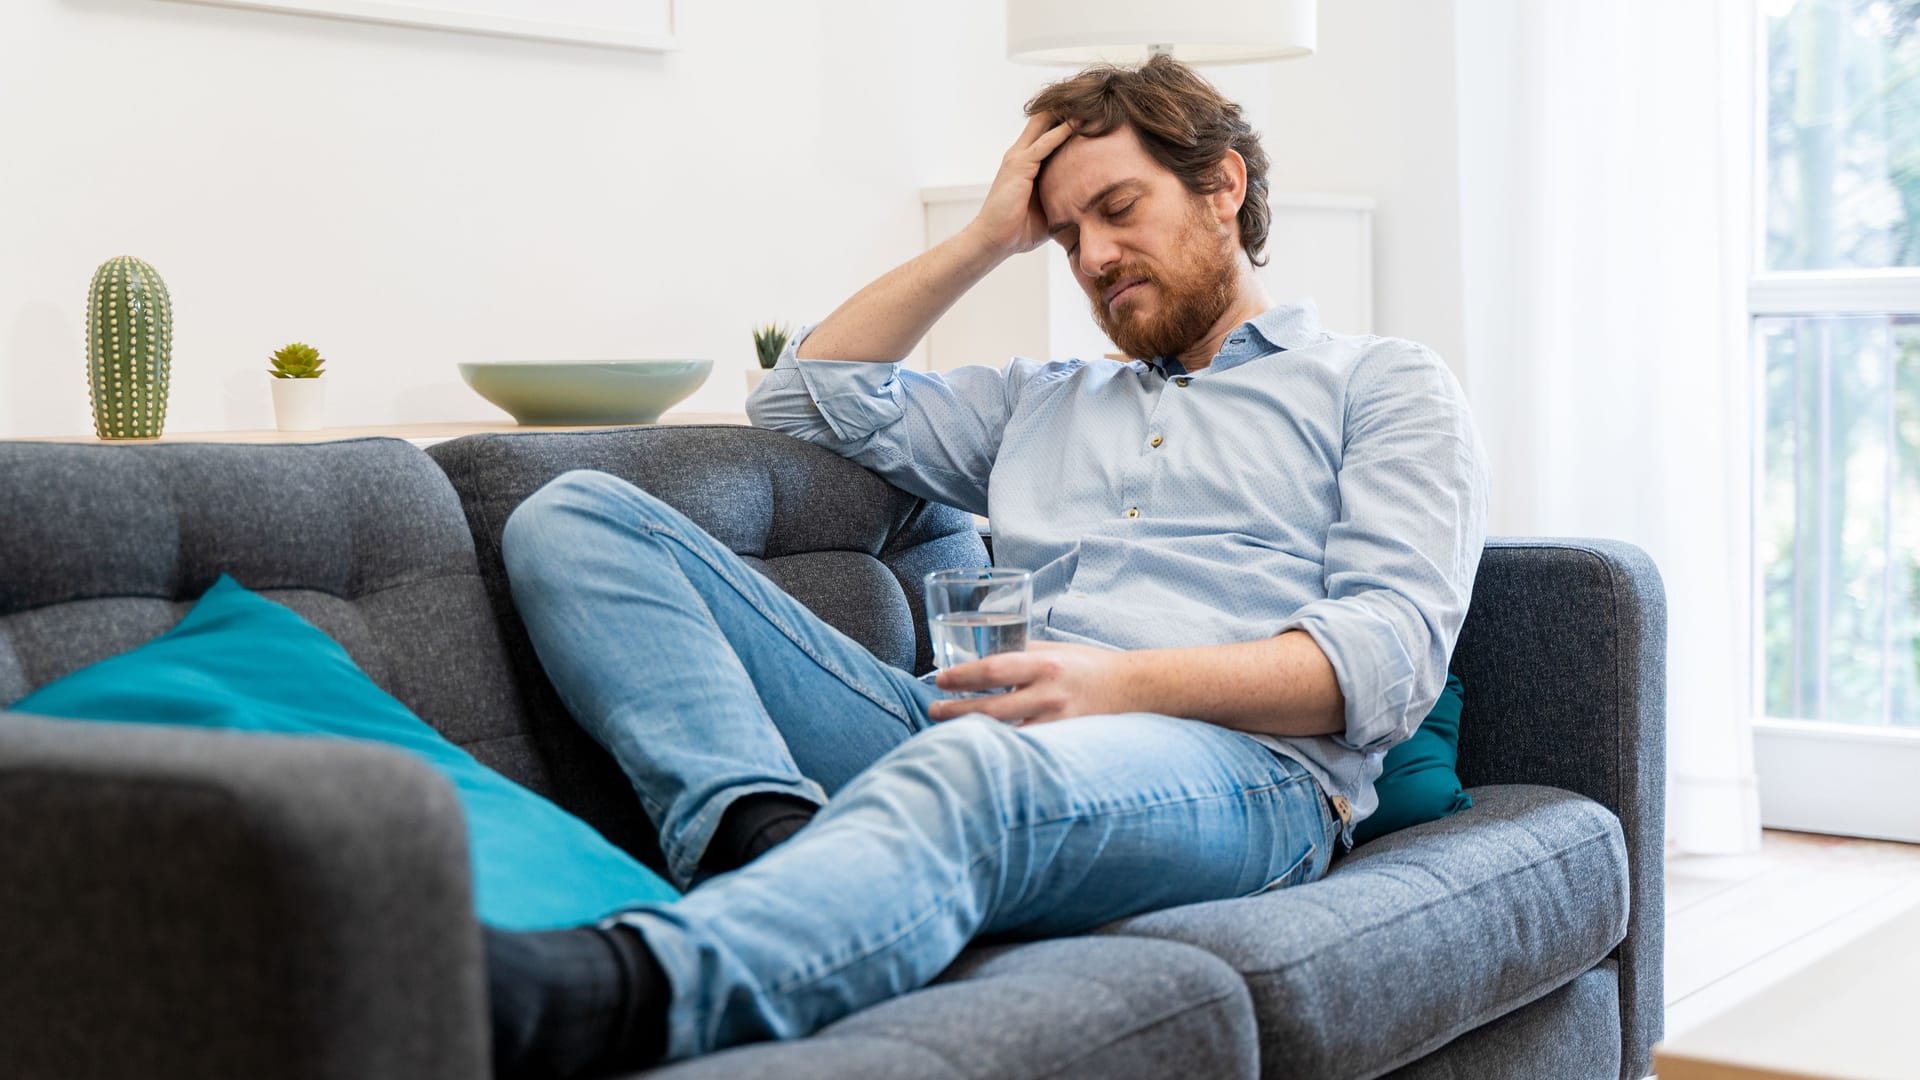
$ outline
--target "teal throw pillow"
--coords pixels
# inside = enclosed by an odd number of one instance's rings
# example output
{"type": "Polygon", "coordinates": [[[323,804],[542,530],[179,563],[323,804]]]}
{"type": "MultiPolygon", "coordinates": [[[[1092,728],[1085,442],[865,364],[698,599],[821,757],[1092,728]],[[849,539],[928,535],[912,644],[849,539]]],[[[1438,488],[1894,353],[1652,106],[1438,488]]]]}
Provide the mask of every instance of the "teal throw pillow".
{"type": "Polygon", "coordinates": [[[288,608],[250,592],[224,574],[173,629],[140,647],[82,669],[43,687],[11,707],[20,711],[78,720],[174,725],[227,731],[351,739],[386,744],[416,755],[451,781],[466,814],[478,917],[497,928],[523,930],[583,925],[638,904],[671,900],[679,894],[662,878],[558,806],[484,766],[419,719],[364,674],[339,644],[288,608]]]}
{"type": "Polygon", "coordinates": [[[1380,803],[1377,810],[1353,830],[1356,845],[1397,830],[1438,819],[1473,805],[1456,774],[1459,728],[1464,702],[1464,688],[1457,676],[1450,675],[1440,698],[1412,737],[1390,750],[1385,758],[1382,775],[1373,784],[1380,803]]]}

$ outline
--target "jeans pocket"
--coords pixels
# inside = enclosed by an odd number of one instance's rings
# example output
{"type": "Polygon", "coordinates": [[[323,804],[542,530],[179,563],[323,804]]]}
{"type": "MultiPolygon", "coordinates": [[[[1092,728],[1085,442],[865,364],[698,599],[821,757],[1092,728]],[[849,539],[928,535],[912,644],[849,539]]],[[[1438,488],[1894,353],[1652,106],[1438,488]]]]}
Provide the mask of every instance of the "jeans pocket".
{"type": "Polygon", "coordinates": [[[1256,896],[1279,889],[1309,883],[1324,875],[1336,845],[1340,827],[1329,800],[1314,784],[1319,833],[1308,845],[1305,851],[1281,873],[1259,889],[1247,895],[1256,896]]]}
{"type": "Polygon", "coordinates": [[[1323,849],[1320,843],[1310,843],[1305,851],[1282,873],[1257,890],[1247,895],[1256,896],[1303,883],[1310,879],[1314,869],[1317,855],[1323,849]]]}

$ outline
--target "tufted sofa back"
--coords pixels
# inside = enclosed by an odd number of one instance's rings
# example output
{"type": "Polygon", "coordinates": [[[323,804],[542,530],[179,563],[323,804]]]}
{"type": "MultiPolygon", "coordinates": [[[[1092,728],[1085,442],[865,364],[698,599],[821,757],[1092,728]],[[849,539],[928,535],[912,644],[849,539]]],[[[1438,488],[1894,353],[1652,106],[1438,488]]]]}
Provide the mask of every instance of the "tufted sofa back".
{"type": "Polygon", "coordinates": [[[477,437],[436,446],[431,457],[403,441],[379,439],[289,446],[190,444],[107,446],[0,442],[0,709],[77,668],[140,645],[171,627],[221,572],[297,611],[339,642],[377,683],[476,758],[577,812],[642,858],[657,858],[651,831],[618,769],[568,718],[543,675],[511,605],[499,557],[500,530],[514,506],[553,476],[573,468],[600,468],[640,484],[674,504],[819,613],[891,663],[923,670],[929,663],[916,581],[927,569],[985,561],[969,517],[901,492],[844,459],[785,436],[735,426],[477,437]]]}
{"type": "Polygon", "coordinates": [[[599,470],[634,483],[678,509],[828,622],[866,646],[881,660],[919,672],[932,667],[919,579],[934,568],[984,564],[988,555],[969,515],[951,507],[922,501],[835,454],[785,435],[736,426],[675,426],[603,432],[471,436],[435,446],[427,451],[451,480],[467,516],[480,566],[544,761],[550,765],[555,798],[615,840],[649,860],[659,857],[624,777],[606,754],[570,721],[541,668],[510,598],[499,543],[506,520],[520,502],[553,478],[574,468],[599,470]]]}
{"type": "Polygon", "coordinates": [[[360,440],[303,446],[184,444],[108,446],[0,442],[0,708],[81,667],[137,646],[170,628],[221,573],[297,611],[343,645],[367,675],[441,732],[495,766],[540,785],[538,762],[516,760],[513,747],[527,725],[457,500],[441,472],[419,450],[400,440],[360,440]]]}

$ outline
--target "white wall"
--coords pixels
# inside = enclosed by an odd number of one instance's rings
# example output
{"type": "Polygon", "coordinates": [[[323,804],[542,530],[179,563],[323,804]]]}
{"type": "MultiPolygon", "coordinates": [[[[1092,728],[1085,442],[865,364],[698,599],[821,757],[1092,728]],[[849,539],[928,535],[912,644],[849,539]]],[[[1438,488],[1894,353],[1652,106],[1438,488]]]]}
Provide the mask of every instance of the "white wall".
{"type": "MultiPolygon", "coordinates": [[[[320,346],[332,370],[328,420],[336,425],[499,416],[457,379],[460,359],[712,356],[717,371],[683,409],[739,409],[756,321],[813,319],[922,245],[921,187],[986,181],[1021,123],[1019,105],[1060,70],[1007,63],[999,0],[681,0],[678,53],[644,54],[148,0],[11,0],[0,6],[0,436],[88,432],[83,302],[93,267],[119,253],[151,261],[170,284],[177,317],[169,431],[271,426],[265,355],[296,338],[320,346]]],[[[1370,193],[1380,199],[1377,326],[1457,353],[1457,289],[1441,265],[1458,256],[1450,50],[1425,47],[1450,32],[1450,4],[1424,0],[1341,0],[1322,4],[1322,55],[1286,65],[1209,72],[1268,135],[1280,187],[1370,193]]]]}
{"type": "Polygon", "coordinates": [[[1320,0],[1318,49],[1311,59],[1272,65],[1273,111],[1265,127],[1274,188],[1372,195],[1375,199],[1375,333],[1418,340],[1436,349],[1457,374],[1465,372],[1460,279],[1461,253],[1454,40],[1455,0],[1320,0]]]}
{"type": "Polygon", "coordinates": [[[915,84],[911,42],[934,41],[939,12],[872,3],[681,2],[679,53],[653,55],[144,0],[12,0],[0,8],[0,399],[0,436],[86,431],[83,301],[93,267],[122,252],[153,262],[172,288],[177,324],[170,431],[271,426],[265,354],[290,339],[316,343],[330,359],[335,424],[499,415],[458,382],[456,360],[556,357],[709,356],[717,372],[685,408],[738,409],[755,321],[822,314],[859,283],[915,252],[921,238],[917,126],[927,126],[915,96],[876,90],[915,84]]]}

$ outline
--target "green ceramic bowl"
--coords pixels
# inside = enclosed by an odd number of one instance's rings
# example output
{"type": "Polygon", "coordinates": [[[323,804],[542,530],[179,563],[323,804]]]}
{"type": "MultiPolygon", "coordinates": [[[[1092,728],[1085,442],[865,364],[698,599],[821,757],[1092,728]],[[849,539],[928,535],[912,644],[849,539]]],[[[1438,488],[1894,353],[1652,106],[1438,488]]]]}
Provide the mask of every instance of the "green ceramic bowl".
{"type": "Polygon", "coordinates": [[[668,408],[686,398],[706,380],[712,368],[711,359],[532,362],[470,362],[457,365],[463,378],[472,389],[513,416],[519,424],[529,426],[594,426],[652,423],[668,408]]]}

